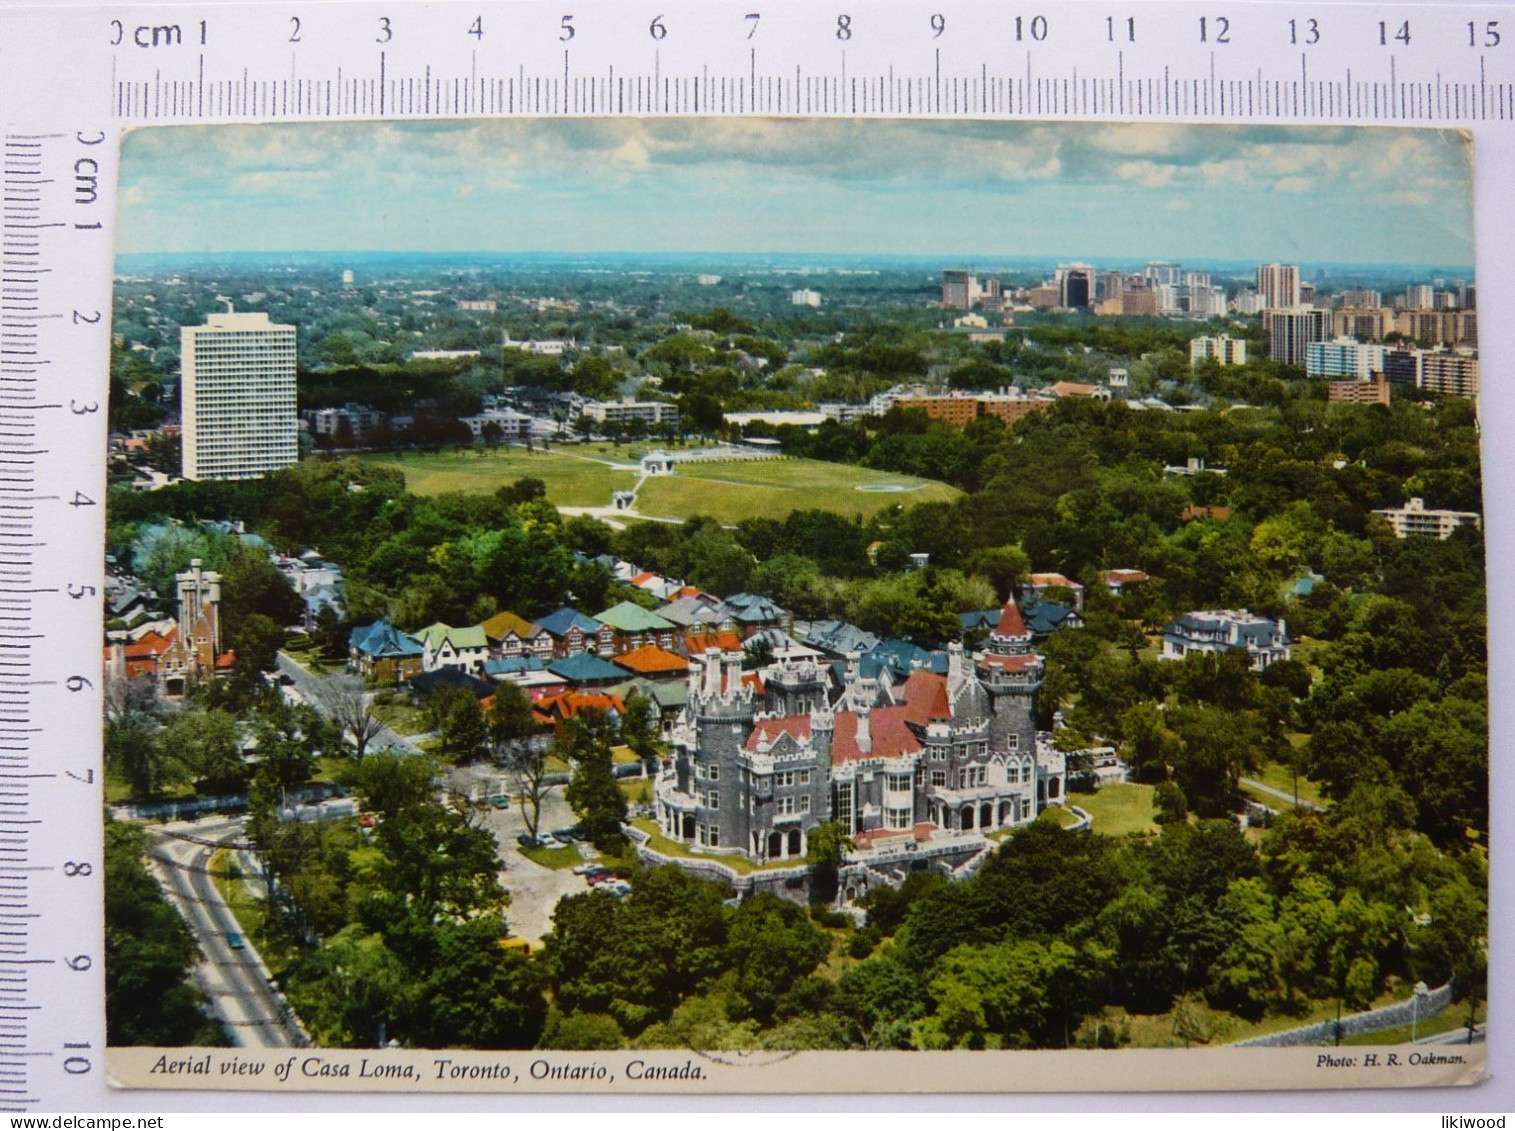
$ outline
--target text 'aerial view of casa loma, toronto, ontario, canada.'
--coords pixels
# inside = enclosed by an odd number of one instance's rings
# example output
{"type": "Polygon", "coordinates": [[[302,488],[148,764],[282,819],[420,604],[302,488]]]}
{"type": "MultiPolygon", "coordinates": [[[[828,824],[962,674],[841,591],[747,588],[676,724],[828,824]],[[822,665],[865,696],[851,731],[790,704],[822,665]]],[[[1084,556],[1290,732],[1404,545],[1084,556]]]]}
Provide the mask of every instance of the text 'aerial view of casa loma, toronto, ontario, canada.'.
{"type": "Polygon", "coordinates": [[[108,1036],[113,1049],[150,1051],[139,1082],[174,1088],[208,1050],[338,1050],[299,1061],[433,1075],[406,1050],[529,1050],[521,1070],[578,1049],[703,1076],[715,1069],[690,1051],[1087,1050],[1084,1087],[1099,1087],[1099,1050],[1285,1047],[1361,1061],[1353,1045],[1411,1046],[1432,1066],[1483,1055],[1488,914],[1488,693],[1470,139],[1457,131],[820,120],[592,119],[189,127],[140,130],[124,140],[114,295],[104,619],[108,1036]]]}

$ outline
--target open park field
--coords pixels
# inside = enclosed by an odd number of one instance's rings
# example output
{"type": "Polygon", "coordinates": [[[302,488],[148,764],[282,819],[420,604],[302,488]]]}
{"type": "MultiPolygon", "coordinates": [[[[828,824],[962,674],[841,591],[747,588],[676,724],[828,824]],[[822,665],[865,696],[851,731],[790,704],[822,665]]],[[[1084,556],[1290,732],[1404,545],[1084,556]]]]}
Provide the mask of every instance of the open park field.
{"type": "MultiPolygon", "coordinates": [[[[867,517],[886,507],[955,499],[961,492],[939,482],[820,461],[786,458],[769,460],[728,460],[680,462],[674,475],[647,478],[638,492],[635,511],[640,516],[681,519],[700,513],[730,525],[751,517],[782,518],[795,509],[821,509],[852,517],[867,517]]],[[[519,448],[371,457],[373,462],[402,469],[412,492],[427,496],[452,491],[487,493],[524,476],[543,480],[549,501],[564,507],[609,507],[613,490],[631,489],[637,474],[628,467],[643,453],[641,448],[610,449],[606,444],[527,453],[519,448]]]]}
{"type": "Polygon", "coordinates": [[[370,457],[371,462],[403,470],[409,490],[424,496],[456,491],[486,494],[525,476],[540,479],[546,484],[548,499],[557,505],[583,507],[610,506],[612,491],[631,488],[637,475],[630,469],[617,469],[599,458],[557,451],[526,452],[516,447],[491,452],[484,449],[437,453],[405,453],[403,459],[392,455],[370,457]]]}
{"type": "Polygon", "coordinates": [[[862,519],[888,507],[931,501],[948,501],[961,494],[955,489],[937,482],[820,461],[786,458],[773,460],[731,460],[680,463],[675,475],[647,479],[638,494],[637,512],[649,516],[685,517],[699,513],[729,524],[753,517],[782,518],[795,509],[818,509],[862,519]]]}

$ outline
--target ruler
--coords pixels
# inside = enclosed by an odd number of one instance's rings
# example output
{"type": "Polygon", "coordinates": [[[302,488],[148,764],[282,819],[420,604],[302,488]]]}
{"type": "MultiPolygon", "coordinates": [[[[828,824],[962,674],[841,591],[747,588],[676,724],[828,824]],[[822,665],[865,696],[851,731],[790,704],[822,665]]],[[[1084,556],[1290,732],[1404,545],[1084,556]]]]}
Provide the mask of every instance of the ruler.
{"type": "MultiPolygon", "coordinates": [[[[1480,166],[1482,248],[1515,246],[1515,225],[1494,206],[1515,164],[1515,5],[957,0],[569,0],[322,3],[290,2],[0,8],[0,545],[0,1112],[122,1107],[103,1087],[100,694],[105,423],[117,148],[121,130],[139,125],[333,119],[572,115],[786,115],[1408,125],[1471,128],[1480,166]]],[[[1486,453],[1492,577],[1509,558],[1498,514],[1513,505],[1500,444],[1486,453]]],[[[1478,281],[1487,309],[1515,292],[1509,256],[1481,255],[1478,281]]],[[[1510,356],[1511,332],[1487,317],[1483,354],[1491,374],[1510,356]]],[[[1494,379],[1484,394],[1485,419],[1515,408],[1494,379]]],[[[1494,592],[1490,628],[1497,640],[1510,602],[1494,592]]],[[[1497,735],[1502,696],[1492,695],[1497,735]]]]}

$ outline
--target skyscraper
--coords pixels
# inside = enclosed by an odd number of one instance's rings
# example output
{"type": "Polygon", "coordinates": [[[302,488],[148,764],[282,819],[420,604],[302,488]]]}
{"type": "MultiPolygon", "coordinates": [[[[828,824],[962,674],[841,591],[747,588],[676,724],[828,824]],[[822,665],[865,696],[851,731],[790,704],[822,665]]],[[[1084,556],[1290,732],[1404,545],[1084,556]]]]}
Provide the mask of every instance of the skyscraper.
{"type": "Polygon", "coordinates": [[[1292,265],[1275,264],[1259,265],[1256,270],[1256,290],[1265,298],[1265,307],[1269,309],[1290,309],[1300,305],[1301,299],[1299,267],[1292,265]]]}
{"type": "Polygon", "coordinates": [[[296,402],[296,327],[272,323],[266,313],[228,313],[208,314],[205,325],[181,327],[183,475],[188,479],[249,479],[297,462],[298,430],[296,402]]]}
{"type": "Polygon", "coordinates": [[[1060,290],[1061,305],[1073,309],[1087,308],[1092,305],[1096,292],[1096,269],[1086,264],[1072,264],[1058,269],[1057,280],[1060,290]]]}
{"type": "Polygon", "coordinates": [[[1297,307],[1289,310],[1269,310],[1264,313],[1264,324],[1269,336],[1269,355],[1271,359],[1302,367],[1306,365],[1310,342],[1327,342],[1331,336],[1332,320],[1330,311],[1306,307],[1297,307]]]}

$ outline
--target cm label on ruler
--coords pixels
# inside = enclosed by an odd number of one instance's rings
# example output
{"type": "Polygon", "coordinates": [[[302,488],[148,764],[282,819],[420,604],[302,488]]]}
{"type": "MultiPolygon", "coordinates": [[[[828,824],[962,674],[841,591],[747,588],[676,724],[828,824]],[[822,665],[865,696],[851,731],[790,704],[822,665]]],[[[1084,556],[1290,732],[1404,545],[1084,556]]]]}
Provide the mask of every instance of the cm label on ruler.
{"type": "Polygon", "coordinates": [[[159,18],[162,8],[113,17],[101,29],[111,52],[111,114],[130,121],[546,114],[863,114],[1447,121],[1502,120],[1515,115],[1515,94],[1504,58],[1508,31],[1492,8],[1351,5],[1163,6],[1140,10],[1049,4],[1013,9],[967,4],[909,7],[768,8],[753,1],[715,7],[659,3],[646,7],[444,4],[419,10],[389,5],[228,5],[199,18],[159,18]]]}

